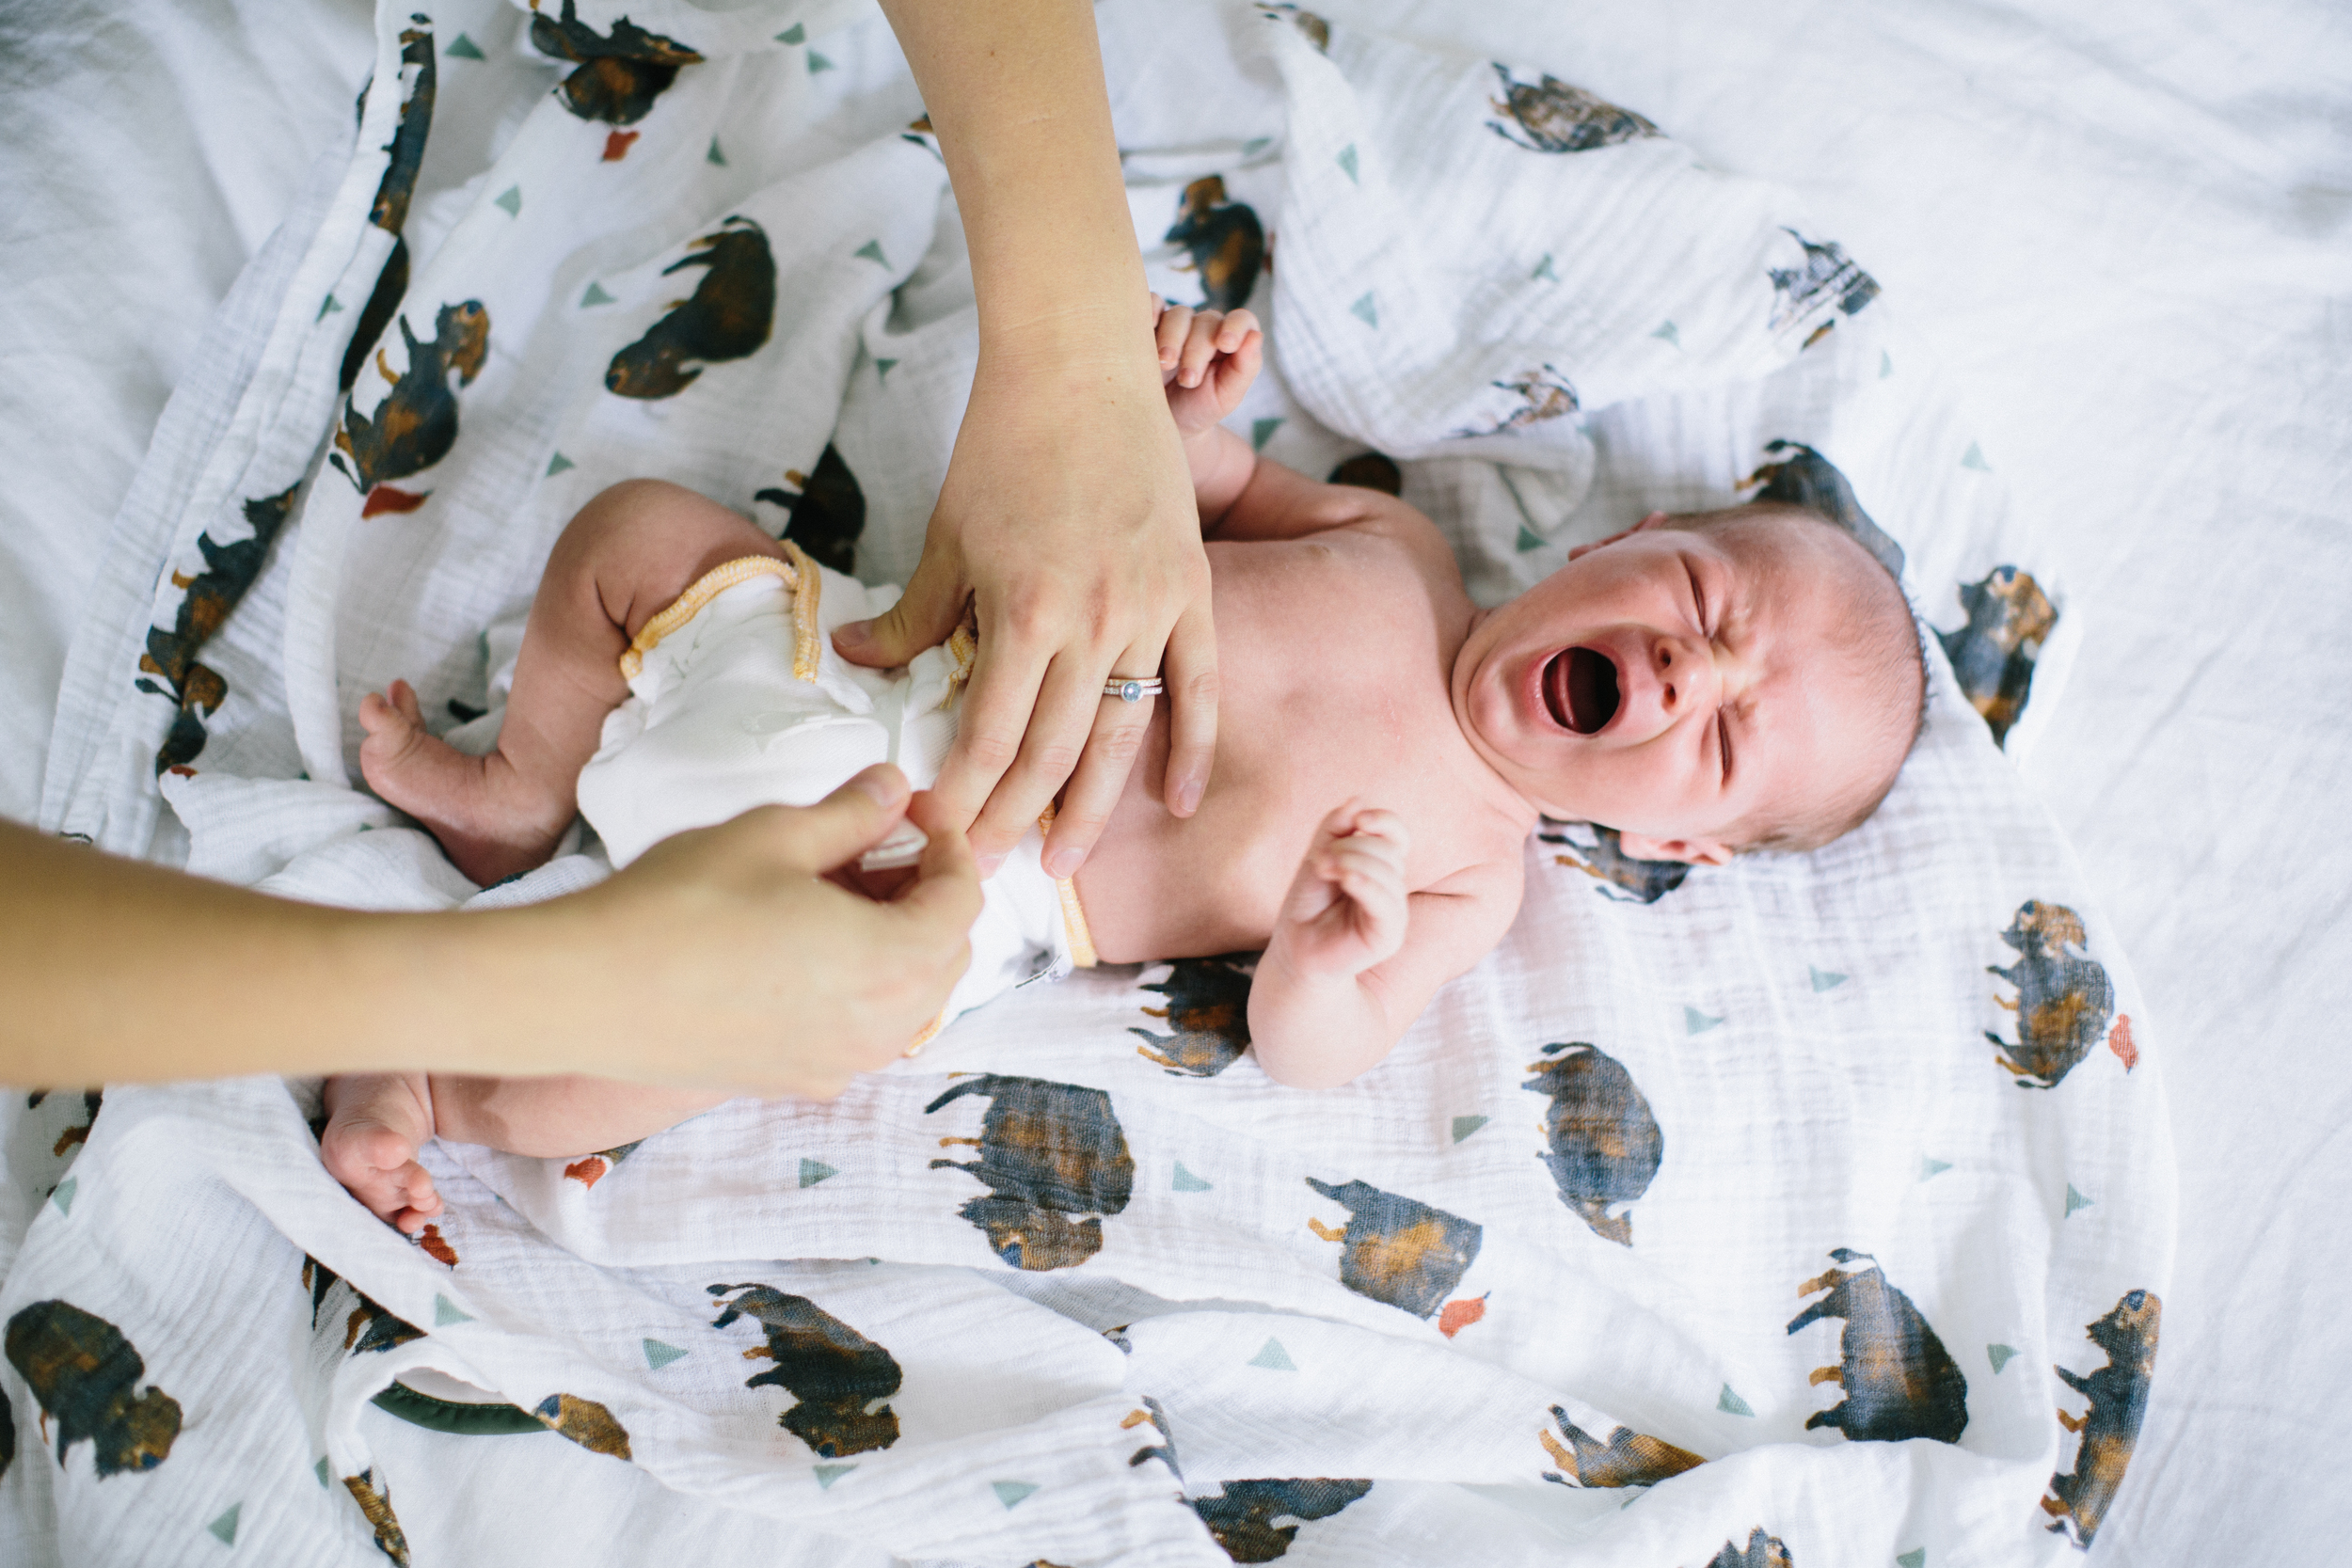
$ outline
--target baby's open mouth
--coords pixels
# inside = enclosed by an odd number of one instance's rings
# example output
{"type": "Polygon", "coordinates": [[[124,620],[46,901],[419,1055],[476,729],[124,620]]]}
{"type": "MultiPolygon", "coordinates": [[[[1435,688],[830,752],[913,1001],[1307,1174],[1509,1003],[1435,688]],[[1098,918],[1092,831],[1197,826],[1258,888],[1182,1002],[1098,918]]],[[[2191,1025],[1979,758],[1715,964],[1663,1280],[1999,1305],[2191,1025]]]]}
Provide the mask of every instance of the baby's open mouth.
{"type": "Polygon", "coordinates": [[[1605,654],[1580,645],[1564,650],[1546,664],[1542,684],[1545,703],[1555,721],[1579,735],[1596,734],[1609,722],[1619,707],[1620,696],[1615,664],[1605,654]]]}

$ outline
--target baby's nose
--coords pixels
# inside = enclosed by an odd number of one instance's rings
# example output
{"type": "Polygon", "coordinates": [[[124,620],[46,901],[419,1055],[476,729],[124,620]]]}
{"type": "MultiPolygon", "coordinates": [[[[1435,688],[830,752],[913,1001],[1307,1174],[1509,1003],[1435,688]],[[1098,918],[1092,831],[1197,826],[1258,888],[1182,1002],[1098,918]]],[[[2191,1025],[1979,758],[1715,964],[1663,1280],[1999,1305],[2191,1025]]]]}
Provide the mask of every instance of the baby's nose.
{"type": "Polygon", "coordinates": [[[1653,668],[1660,685],[1660,704],[1669,717],[1677,715],[1695,705],[1703,705],[1708,700],[1716,675],[1708,651],[1701,645],[1676,638],[1661,638],[1652,648],[1653,668]]]}

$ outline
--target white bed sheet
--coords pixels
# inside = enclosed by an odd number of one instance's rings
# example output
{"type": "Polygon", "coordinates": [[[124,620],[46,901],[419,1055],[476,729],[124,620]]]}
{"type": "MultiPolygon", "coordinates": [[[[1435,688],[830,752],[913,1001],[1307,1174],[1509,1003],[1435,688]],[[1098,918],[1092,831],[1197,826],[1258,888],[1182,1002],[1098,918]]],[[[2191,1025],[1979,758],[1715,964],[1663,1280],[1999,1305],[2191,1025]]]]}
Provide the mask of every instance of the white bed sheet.
{"type": "MultiPolygon", "coordinates": [[[[2321,0],[2224,6],[2161,0],[2128,10],[2072,0],[2031,16],[1949,0],[1872,10],[1750,8],[1729,1],[1489,6],[1474,15],[1386,0],[1329,10],[1550,69],[1652,118],[1722,166],[1790,182],[1877,276],[1962,385],[1986,455],[2065,554],[2088,634],[2057,720],[2023,766],[2064,822],[2125,942],[2162,1029],[2182,1166],[2180,1259],[2139,1455],[2097,1549],[2108,1563],[2255,1562],[2308,1557],[2342,1533],[2336,1480],[2352,1457],[2352,1327],[2330,1289],[2351,1281],[2351,1069],[2333,1029],[2352,1003],[2352,855],[2331,831],[2352,738],[2352,15],[2321,0]]],[[[58,671],[111,516],[209,312],[342,123],[369,55],[367,10],[345,0],[296,8],[214,3],[117,18],[96,4],[0,11],[0,812],[31,816],[58,671]],[[103,271],[58,261],[66,235],[106,239],[103,271]]],[[[410,1519],[421,1557],[442,1528],[508,1528],[528,1552],[532,1520],[410,1519]]],[[[415,1461],[469,1472],[475,1440],[420,1438],[415,1461]]]]}

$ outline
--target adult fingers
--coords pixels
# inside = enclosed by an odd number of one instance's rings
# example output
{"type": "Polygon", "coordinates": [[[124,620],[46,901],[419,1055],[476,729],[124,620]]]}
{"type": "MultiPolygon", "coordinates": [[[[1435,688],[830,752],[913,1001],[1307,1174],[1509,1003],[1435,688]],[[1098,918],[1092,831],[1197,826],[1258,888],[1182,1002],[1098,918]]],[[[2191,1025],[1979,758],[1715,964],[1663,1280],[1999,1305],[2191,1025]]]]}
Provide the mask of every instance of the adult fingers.
{"type": "Polygon", "coordinates": [[[908,796],[907,781],[895,766],[884,763],[866,768],[818,803],[806,808],[771,807],[755,808],[757,812],[774,814],[766,826],[768,841],[777,859],[802,874],[814,875],[833,870],[879,842],[903,815],[908,796]]]}
{"type": "Polygon", "coordinates": [[[1046,668],[1016,761],[1004,773],[970,831],[974,849],[985,863],[1009,851],[1031,827],[1076,768],[1089,736],[1100,702],[1104,671],[1089,661],[1083,669],[1072,652],[1066,651],[1046,668]]]}
{"type": "MultiPolygon", "coordinates": [[[[1000,843],[980,833],[976,821],[1024,749],[1024,738],[1037,726],[1033,715],[1048,669],[1047,655],[1036,652],[1009,628],[982,624],[976,664],[962,702],[958,736],[931,788],[947,821],[973,833],[973,850],[984,861],[1000,855],[1018,840],[1019,831],[1000,843]]],[[[1082,733],[1070,743],[1070,757],[1074,761],[1082,733]]]]}
{"type": "Polygon", "coordinates": [[[1215,757],[1217,725],[1218,678],[1215,630],[1209,595],[1203,594],[1189,605],[1171,630],[1163,657],[1162,669],[1170,713],[1170,743],[1164,782],[1164,800],[1172,816],[1188,817],[1197,808],[1208,784],[1215,757]]]}
{"type": "MultiPolygon", "coordinates": [[[[1063,793],[1043,854],[1044,869],[1058,879],[1073,875],[1099,839],[1121,796],[1127,779],[1148,736],[1153,699],[1146,695],[1132,703],[1114,697],[1098,697],[1092,726],[1083,754],[1063,793]]],[[[1156,663],[1150,652],[1132,648],[1112,666],[1114,673],[1140,673],[1156,663]]]]}
{"type": "Polygon", "coordinates": [[[898,602],[888,612],[870,620],[844,624],[834,632],[834,645],[840,655],[853,663],[875,668],[891,668],[908,663],[917,654],[946,641],[961,618],[967,591],[959,567],[948,550],[928,547],[898,602]]]}

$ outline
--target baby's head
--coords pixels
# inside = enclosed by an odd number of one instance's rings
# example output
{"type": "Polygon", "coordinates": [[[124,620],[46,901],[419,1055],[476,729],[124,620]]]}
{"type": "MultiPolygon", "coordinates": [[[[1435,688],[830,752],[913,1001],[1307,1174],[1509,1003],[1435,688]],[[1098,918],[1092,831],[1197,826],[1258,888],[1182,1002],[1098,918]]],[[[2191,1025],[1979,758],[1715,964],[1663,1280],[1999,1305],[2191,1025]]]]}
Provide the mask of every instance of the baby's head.
{"type": "Polygon", "coordinates": [[[1742,849],[1814,849],[1865,821],[1891,786],[1919,731],[1925,673],[1916,626],[1900,586],[1855,538],[1816,512],[1792,505],[1758,503],[1682,517],[1655,513],[1626,532],[1571,552],[1570,562],[1526,594],[1483,615],[1457,656],[1451,679],[1456,715],[1470,744],[1522,795],[1550,816],[1615,827],[1632,856],[1720,863],[1742,849]]]}

